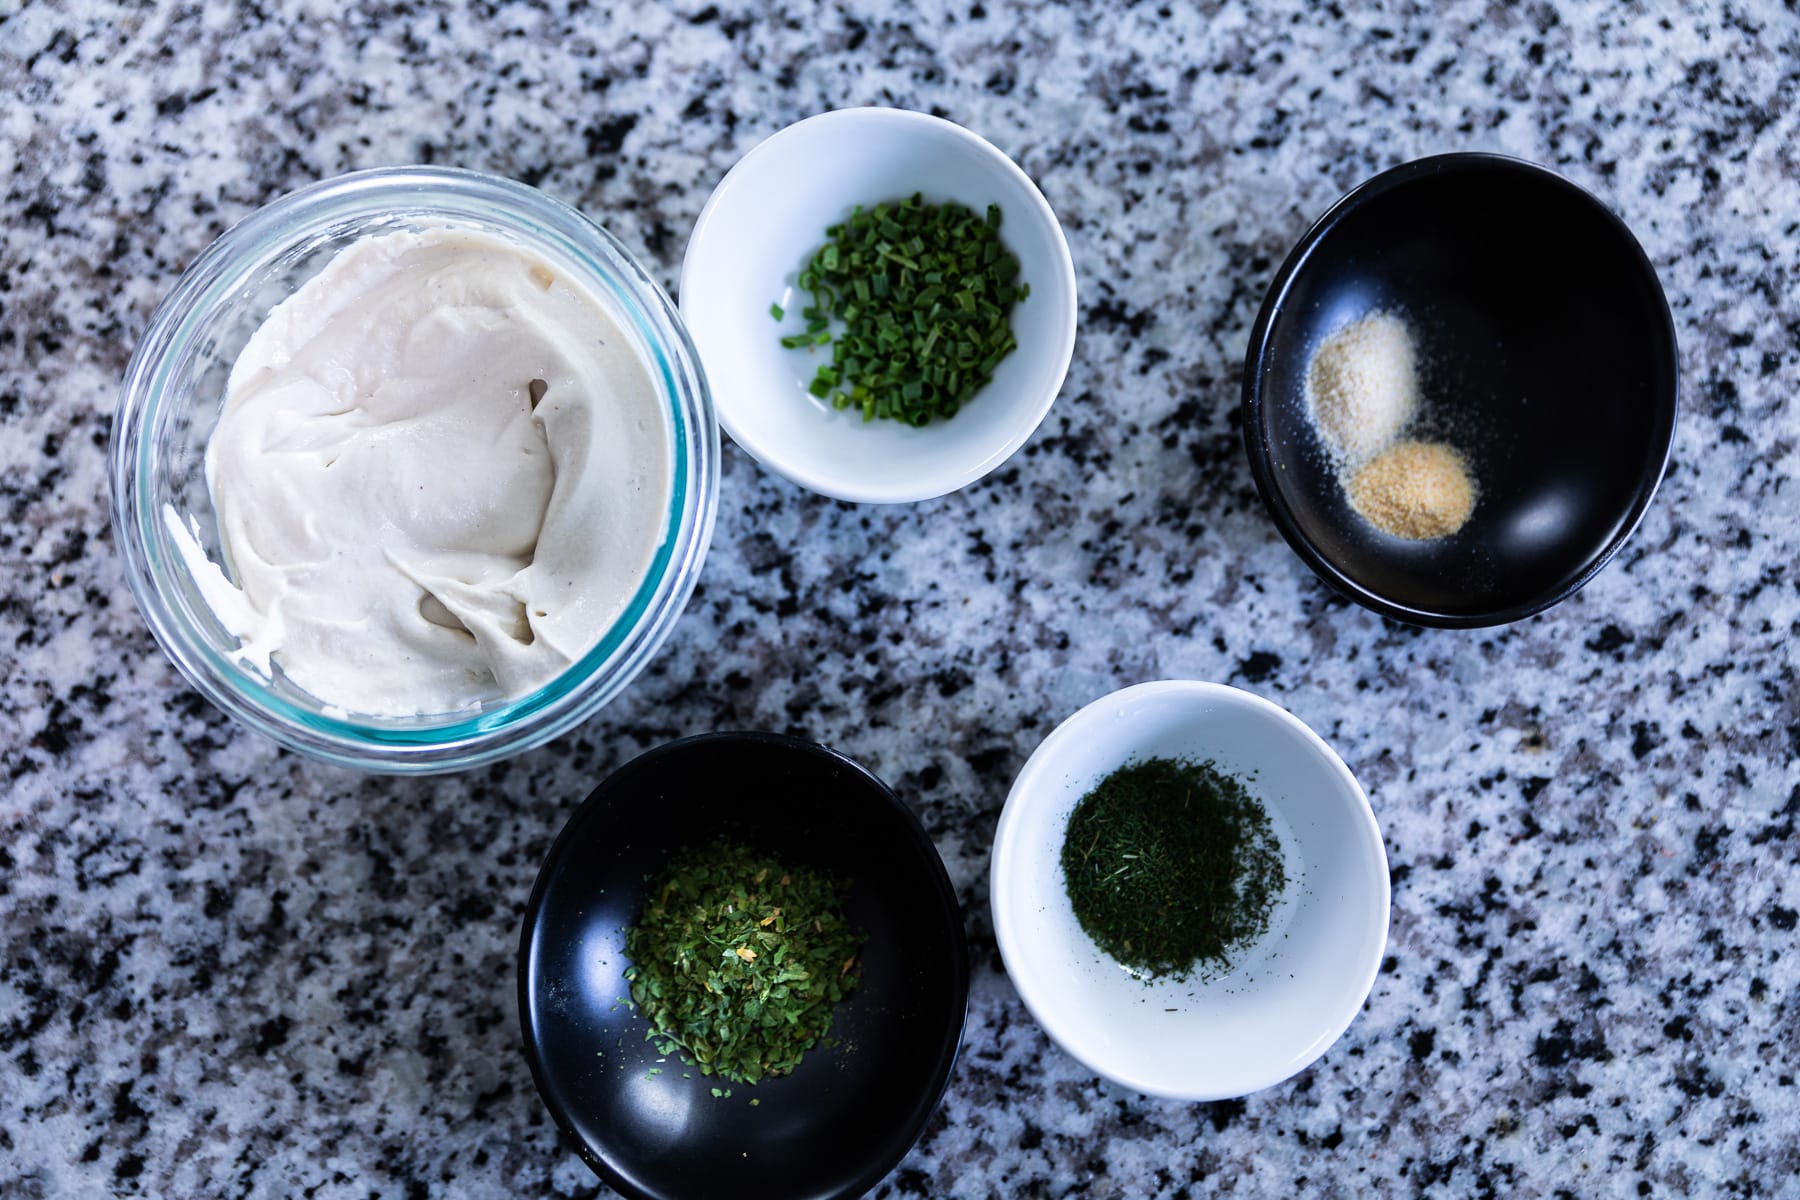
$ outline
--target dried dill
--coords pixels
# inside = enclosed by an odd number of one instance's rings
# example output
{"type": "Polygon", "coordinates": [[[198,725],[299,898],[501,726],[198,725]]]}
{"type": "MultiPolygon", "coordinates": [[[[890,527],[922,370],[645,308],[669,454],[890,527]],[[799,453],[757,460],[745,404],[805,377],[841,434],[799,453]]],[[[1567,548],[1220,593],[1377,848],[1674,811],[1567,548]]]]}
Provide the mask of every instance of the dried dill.
{"type": "Polygon", "coordinates": [[[644,910],[624,939],[632,999],[652,1023],[649,1037],[663,1054],[681,1054],[708,1075],[719,1074],[730,1082],[753,1084],[766,1076],[786,1074],[829,1032],[835,1004],[856,986],[863,933],[852,928],[842,913],[838,886],[816,871],[786,866],[741,844],[722,839],[676,855],[663,873],[651,881],[644,910]]]}
{"type": "Polygon", "coordinates": [[[1198,969],[1211,975],[1229,968],[1232,956],[1267,931],[1270,915],[1287,883],[1281,849],[1262,804],[1238,781],[1207,762],[1157,758],[1132,762],[1109,775],[1077,804],[1068,821],[1061,857],[1067,891],[1079,923],[1107,955],[1144,976],[1186,978],[1198,969]]]}

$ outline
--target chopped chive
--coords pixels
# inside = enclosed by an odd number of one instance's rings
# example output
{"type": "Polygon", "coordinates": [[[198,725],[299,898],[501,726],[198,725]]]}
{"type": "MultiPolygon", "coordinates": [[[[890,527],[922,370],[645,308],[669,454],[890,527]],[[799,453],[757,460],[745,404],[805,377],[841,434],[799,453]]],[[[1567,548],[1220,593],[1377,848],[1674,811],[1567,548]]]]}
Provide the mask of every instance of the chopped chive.
{"type": "Polygon", "coordinates": [[[1017,346],[1010,327],[1010,309],[1030,293],[1019,275],[1019,260],[999,242],[1000,209],[990,204],[981,215],[960,204],[927,204],[917,192],[908,198],[854,208],[848,219],[826,227],[826,239],[797,277],[813,301],[802,310],[807,332],[781,338],[784,348],[833,345],[830,367],[821,367],[808,389],[838,408],[859,410],[864,420],[895,419],[919,426],[954,415],[988,380],[1000,361],[1017,346]]]}
{"type": "Polygon", "coordinates": [[[771,303],[769,310],[770,314],[774,320],[778,322],[784,319],[785,312],[781,305],[777,303],[771,303]]]}

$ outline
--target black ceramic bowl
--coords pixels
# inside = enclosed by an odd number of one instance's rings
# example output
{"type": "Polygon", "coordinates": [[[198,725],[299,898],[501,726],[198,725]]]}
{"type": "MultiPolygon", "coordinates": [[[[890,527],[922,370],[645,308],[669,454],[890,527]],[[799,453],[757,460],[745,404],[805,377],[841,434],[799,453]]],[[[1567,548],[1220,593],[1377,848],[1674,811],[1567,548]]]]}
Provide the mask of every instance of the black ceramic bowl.
{"type": "Polygon", "coordinates": [[[526,1053],[539,1091],[565,1137],[606,1184],[631,1197],[815,1198],[860,1195],[883,1177],[909,1150],[942,1095],[959,1046],[966,1012],[968,963],[961,912],[940,858],[917,819],[876,776],[841,754],[812,743],[770,734],[716,733],[677,741],[647,752],[610,776],[577,808],[543,865],[526,912],[519,957],[519,999],[526,1053]],[[734,835],[794,865],[812,865],[848,882],[845,916],[866,931],[859,986],[836,1008],[830,1048],[815,1047],[791,1075],[738,1086],[656,1053],[644,1016],[625,1004],[623,932],[639,915],[646,883],[678,849],[721,833],[734,835]]]}
{"type": "Polygon", "coordinates": [[[1494,154],[1453,154],[1419,160],[1378,175],[1346,195],[1307,232],[1278,271],[1253,328],[1245,365],[1243,416],[1249,462],[1262,498],[1289,544],[1330,586],[1378,613],[1413,624],[1464,627],[1502,624],[1542,611],[1580,589],[1618,550],[1647,509],[1667,462],[1677,410],[1677,349],[1669,309],[1652,265],[1625,225],[1589,193],[1547,169],[1494,154]],[[1381,533],[1354,513],[1306,410],[1305,381],[1311,354],[1328,334],[1373,310],[1397,311],[1411,324],[1419,351],[1426,436],[1440,436],[1465,453],[1480,492],[1468,524],[1444,538],[1412,542],[1381,533]]]}

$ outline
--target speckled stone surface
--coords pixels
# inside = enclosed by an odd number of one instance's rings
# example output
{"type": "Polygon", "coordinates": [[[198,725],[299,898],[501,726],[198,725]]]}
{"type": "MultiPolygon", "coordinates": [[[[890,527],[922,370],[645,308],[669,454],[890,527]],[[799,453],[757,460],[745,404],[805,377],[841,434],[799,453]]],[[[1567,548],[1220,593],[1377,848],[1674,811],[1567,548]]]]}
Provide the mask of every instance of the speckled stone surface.
{"type": "Polygon", "coordinates": [[[976,967],[965,1048],[942,1107],[878,1196],[1800,1196],[1800,688],[1793,655],[1800,613],[1800,20],[1791,4],[1707,5],[1679,15],[1608,3],[1353,5],[900,4],[852,15],[841,6],[327,3],[110,6],[88,0],[29,0],[0,14],[0,979],[0,1196],[594,1196],[600,1185],[557,1139],[519,1054],[511,975],[519,916],[539,861],[569,810],[605,771],[669,737],[727,726],[792,730],[830,742],[879,770],[925,818],[964,900],[976,967]],[[404,782],[318,767],[236,728],[186,687],[152,642],[124,586],[108,518],[104,461],[116,382],[153,306],[208,241],[259,204],[312,179],[375,164],[447,162],[523,178],[595,214],[672,285],[689,228],[717,178],[763,136],[814,111],[866,102],[944,113],[995,140],[1035,178],[1068,227],[1084,303],[1075,366],[1048,422],[1003,471],[957,496],[911,508],[854,508],[802,493],[728,448],[716,542],[700,589],[664,653],[625,697],[573,736],[475,775],[404,782]],[[1582,594],[1544,616],[1493,632],[1426,632],[1388,624],[1329,595],[1277,537],[1243,468],[1236,414],[1247,326],[1285,249],[1340,192],[1384,166],[1449,148],[1497,149],[1550,164],[1597,193],[1632,225],[1661,274],[1679,328],[1685,404],[1667,482],[1635,539],[1582,594]],[[1310,1071],[1239,1103],[1163,1104],[1102,1084],[1045,1039],[1000,970],[987,909],[986,853],[1011,776],[1056,721],[1112,687],[1174,676],[1232,681],[1287,705],[1331,741],[1366,784],[1385,832],[1394,885],[1390,953],[1359,1021],[1310,1071]]]}

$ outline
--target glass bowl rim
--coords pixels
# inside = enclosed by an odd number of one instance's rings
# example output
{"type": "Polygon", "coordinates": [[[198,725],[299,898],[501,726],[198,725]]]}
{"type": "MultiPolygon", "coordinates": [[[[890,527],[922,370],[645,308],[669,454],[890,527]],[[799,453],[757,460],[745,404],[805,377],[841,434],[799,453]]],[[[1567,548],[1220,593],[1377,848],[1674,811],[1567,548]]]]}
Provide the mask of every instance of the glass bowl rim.
{"type": "Polygon", "coordinates": [[[219,236],[191,263],[152,314],[123,376],[113,420],[109,461],[113,525],[131,591],[155,639],[190,685],[229,715],[294,750],[341,765],[394,773],[424,773],[464,769],[536,746],[590,717],[634,678],[665,640],[698,579],[716,519],[720,431],[703,367],[674,304],[653,277],[610,233],[577,209],[535,188],[506,178],[454,167],[406,166],[356,171],[307,184],[258,208],[219,236]],[[165,376],[192,348],[196,327],[241,284],[282,253],[348,224],[385,216],[460,219],[499,230],[527,247],[548,249],[578,266],[638,341],[671,425],[671,485],[665,536],[631,601],[586,655],[534,692],[464,716],[377,724],[308,710],[276,694],[227,659],[191,621],[175,593],[166,554],[159,558],[159,505],[146,481],[155,476],[158,424],[173,404],[165,376]]]}

